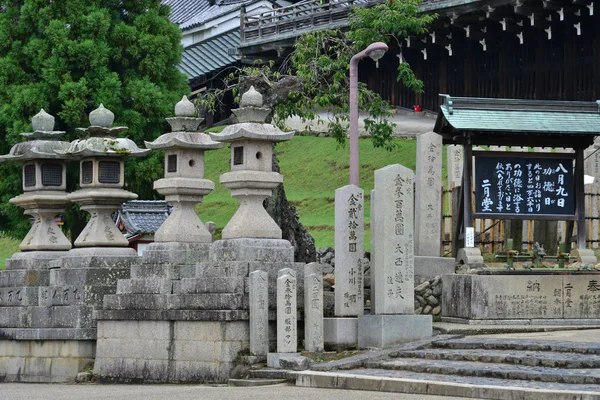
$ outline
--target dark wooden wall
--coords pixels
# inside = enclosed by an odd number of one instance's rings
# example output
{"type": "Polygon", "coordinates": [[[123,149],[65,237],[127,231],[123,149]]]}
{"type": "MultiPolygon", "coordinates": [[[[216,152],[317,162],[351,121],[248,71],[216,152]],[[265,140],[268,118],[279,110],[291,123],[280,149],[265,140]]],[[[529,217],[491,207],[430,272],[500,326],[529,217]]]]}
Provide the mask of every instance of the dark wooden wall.
{"type": "Polygon", "coordinates": [[[369,58],[361,62],[359,70],[360,81],[367,82],[368,87],[378,92],[393,105],[410,108],[417,103],[427,110],[438,111],[439,92],[456,96],[550,100],[593,101],[600,99],[600,7],[596,7],[594,17],[583,11],[581,17],[565,16],[565,21],[552,21],[552,39],[548,40],[545,30],[529,26],[526,19],[524,30],[524,44],[520,44],[515,33],[503,31],[499,22],[489,20],[485,22],[488,29],[486,36],[487,51],[483,51],[481,44],[476,40],[466,38],[462,28],[453,26],[437,29],[438,34],[452,32],[453,56],[448,56],[447,50],[443,46],[430,43],[426,44],[428,57],[425,61],[420,49],[404,48],[403,57],[410,63],[418,78],[424,80],[425,92],[418,95],[411,93],[400,83],[396,81],[399,49],[392,47],[380,62],[379,70],[369,58]],[[582,34],[578,36],[573,24],[581,20],[582,34]]]}

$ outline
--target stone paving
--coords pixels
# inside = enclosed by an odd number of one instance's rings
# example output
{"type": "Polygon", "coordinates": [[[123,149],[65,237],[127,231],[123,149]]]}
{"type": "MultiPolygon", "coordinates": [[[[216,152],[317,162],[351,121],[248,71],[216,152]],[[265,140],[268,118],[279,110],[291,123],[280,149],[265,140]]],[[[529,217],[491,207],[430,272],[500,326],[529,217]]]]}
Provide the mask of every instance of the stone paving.
{"type": "Polygon", "coordinates": [[[593,354],[584,354],[569,352],[554,352],[499,350],[465,349],[425,349],[427,350],[404,351],[397,353],[398,357],[407,358],[416,358],[436,360],[469,361],[491,363],[502,363],[515,364],[529,366],[538,366],[558,368],[600,368],[600,356],[593,354]]]}
{"type": "Polygon", "coordinates": [[[600,342],[579,342],[556,340],[546,340],[499,338],[473,337],[462,338],[436,342],[436,347],[472,349],[518,350],[541,351],[552,351],[571,352],[587,354],[600,354],[600,342]]]}
{"type": "Polygon", "coordinates": [[[536,367],[498,363],[488,363],[465,361],[433,360],[425,360],[404,358],[391,361],[373,362],[366,363],[364,367],[400,370],[406,370],[415,372],[439,374],[451,374],[508,379],[536,380],[546,382],[556,382],[574,384],[600,384],[600,369],[575,369],[536,367]]]}
{"type": "Polygon", "coordinates": [[[447,383],[454,383],[474,385],[504,387],[512,387],[558,391],[575,391],[596,392],[600,393],[600,385],[590,384],[571,384],[548,382],[531,381],[512,379],[503,379],[484,377],[478,377],[415,372],[409,371],[388,370],[380,369],[366,368],[364,369],[351,370],[351,373],[357,376],[371,376],[383,378],[407,379],[414,380],[431,381],[447,383]]]}

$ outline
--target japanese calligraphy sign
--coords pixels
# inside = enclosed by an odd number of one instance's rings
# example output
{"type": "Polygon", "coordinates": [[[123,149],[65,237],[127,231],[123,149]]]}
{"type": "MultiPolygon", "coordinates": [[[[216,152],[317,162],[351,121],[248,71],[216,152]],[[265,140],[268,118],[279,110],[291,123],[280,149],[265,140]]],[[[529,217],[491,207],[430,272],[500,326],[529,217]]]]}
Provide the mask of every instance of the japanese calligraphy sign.
{"type": "Polygon", "coordinates": [[[277,280],[277,352],[282,353],[293,353],[297,351],[297,294],[296,278],[289,274],[281,275],[277,280]]]}
{"type": "Polygon", "coordinates": [[[397,163],[375,171],[375,204],[373,208],[374,212],[371,216],[373,223],[371,233],[377,245],[372,250],[371,285],[371,297],[372,311],[376,314],[414,314],[414,308],[414,195],[413,189],[414,175],[411,170],[397,163]]]}
{"type": "Polygon", "coordinates": [[[503,155],[484,153],[475,153],[475,180],[474,184],[476,199],[476,216],[486,218],[493,216],[500,217],[510,216],[513,218],[534,219],[538,216],[568,216],[573,217],[575,213],[575,193],[573,157],[568,154],[544,153],[535,153],[542,156],[535,156],[531,153],[507,153],[503,155]]]}
{"type": "Polygon", "coordinates": [[[364,255],[364,199],[363,190],[353,185],[348,185],[336,190],[335,195],[335,258],[336,272],[335,295],[335,317],[348,317],[362,315],[364,310],[363,297],[363,280],[362,259],[364,255]]]}

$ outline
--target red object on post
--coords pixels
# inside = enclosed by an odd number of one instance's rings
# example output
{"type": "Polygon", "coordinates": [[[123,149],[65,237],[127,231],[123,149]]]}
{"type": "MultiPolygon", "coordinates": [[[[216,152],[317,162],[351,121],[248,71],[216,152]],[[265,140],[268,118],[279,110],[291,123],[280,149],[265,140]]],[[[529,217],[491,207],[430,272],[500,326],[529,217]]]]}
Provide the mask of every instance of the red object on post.
{"type": "Polygon", "coordinates": [[[419,105],[414,105],[413,108],[415,112],[421,112],[421,106],[419,105]]]}

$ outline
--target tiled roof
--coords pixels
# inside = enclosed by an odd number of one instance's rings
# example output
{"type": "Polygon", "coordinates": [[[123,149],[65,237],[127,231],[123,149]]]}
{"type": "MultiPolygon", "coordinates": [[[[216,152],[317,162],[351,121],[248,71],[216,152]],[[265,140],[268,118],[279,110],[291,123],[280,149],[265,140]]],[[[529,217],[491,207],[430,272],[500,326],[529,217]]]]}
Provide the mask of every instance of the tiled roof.
{"type": "Polygon", "coordinates": [[[235,51],[232,51],[233,55],[230,54],[229,49],[237,49],[240,43],[240,35],[238,29],[199,43],[184,49],[182,57],[182,62],[177,66],[181,71],[187,75],[189,79],[199,79],[205,77],[208,73],[219,70],[235,63],[240,59],[235,51]]]}
{"type": "Polygon", "coordinates": [[[434,131],[440,133],[444,130],[443,125],[444,120],[453,128],[458,131],[518,132],[569,134],[586,134],[593,133],[600,134],[600,103],[590,102],[579,102],[503,99],[492,99],[442,96],[445,102],[441,107],[434,131]]]}
{"type": "Polygon", "coordinates": [[[128,234],[147,234],[156,232],[172,211],[172,207],[164,201],[149,201],[135,200],[123,203],[118,212],[117,221],[121,222],[128,234]]]}
{"type": "Polygon", "coordinates": [[[181,30],[191,29],[215,18],[240,8],[241,4],[246,3],[250,3],[256,0],[218,0],[211,5],[208,0],[162,0],[162,3],[171,7],[170,20],[174,23],[178,24],[181,30]]]}

